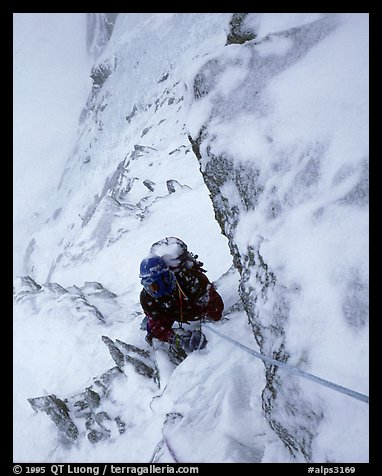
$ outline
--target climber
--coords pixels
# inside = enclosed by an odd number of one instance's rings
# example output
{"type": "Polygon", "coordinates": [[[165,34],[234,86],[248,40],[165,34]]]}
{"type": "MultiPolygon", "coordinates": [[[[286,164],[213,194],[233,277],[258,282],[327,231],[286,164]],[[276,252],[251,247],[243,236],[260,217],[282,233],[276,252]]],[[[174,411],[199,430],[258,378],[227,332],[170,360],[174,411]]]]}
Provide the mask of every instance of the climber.
{"type": "Polygon", "coordinates": [[[153,337],[168,343],[174,347],[181,348],[187,352],[191,352],[205,347],[207,341],[200,329],[192,331],[183,329],[183,324],[188,324],[195,321],[217,321],[221,319],[224,306],[222,299],[206,275],[201,262],[196,260],[197,257],[188,252],[185,244],[177,238],[170,237],[156,243],[152,246],[150,255],[141,262],[140,269],[140,276],[143,287],[140,296],[141,305],[147,317],[146,329],[147,333],[146,339],[151,345],[153,337]],[[167,247],[172,253],[162,254],[163,250],[167,247]],[[172,327],[175,322],[179,323],[179,329],[172,327]],[[160,253],[162,256],[153,253],[160,253]]]}

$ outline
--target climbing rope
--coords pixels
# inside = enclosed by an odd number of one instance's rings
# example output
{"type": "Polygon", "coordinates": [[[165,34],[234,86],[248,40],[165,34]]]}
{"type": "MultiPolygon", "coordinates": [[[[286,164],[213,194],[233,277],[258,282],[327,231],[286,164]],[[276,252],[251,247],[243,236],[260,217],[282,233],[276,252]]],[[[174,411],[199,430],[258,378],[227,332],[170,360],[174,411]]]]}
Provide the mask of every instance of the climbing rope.
{"type": "Polygon", "coordinates": [[[163,447],[163,443],[167,448],[169,453],[173,459],[175,463],[181,463],[181,462],[178,458],[174,450],[168,440],[163,433],[163,428],[162,431],[162,438],[157,445],[149,462],[150,463],[154,463],[156,462],[156,458],[162,456],[160,453],[163,447]]]}
{"type": "Polygon", "coordinates": [[[178,458],[172,446],[169,442],[168,438],[164,435],[163,428],[162,429],[163,440],[171,456],[174,460],[174,462],[178,463],[182,463],[181,462],[178,458]]]}
{"type": "Polygon", "coordinates": [[[187,300],[187,296],[186,295],[180,286],[177,280],[176,279],[176,284],[177,286],[179,299],[180,309],[180,318],[179,327],[182,328],[183,320],[183,301],[182,297],[186,298],[187,300]]]}
{"type": "Polygon", "coordinates": [[[315,382],[356,399],[364,402],[369,403],[369,397],[365,395],[316,376],[289,365],[284,362],[279,361],[255,351],[251,348],[247,347],[210,326],[204,323],[204,327],[210,330],[231,343],[263,361],[277,366],[283,368],[291,373],[315,382]]]}

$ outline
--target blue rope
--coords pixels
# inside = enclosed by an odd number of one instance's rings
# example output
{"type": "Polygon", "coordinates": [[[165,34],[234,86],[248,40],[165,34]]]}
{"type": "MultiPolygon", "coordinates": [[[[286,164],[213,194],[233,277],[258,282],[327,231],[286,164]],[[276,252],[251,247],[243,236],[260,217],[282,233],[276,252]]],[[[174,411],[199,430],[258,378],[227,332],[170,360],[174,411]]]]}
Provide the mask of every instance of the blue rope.
{"type": "Polygon", "coordinates": [[[221,333],[208,325],[204,324],[204,326],[224,339],[239,347],[254,356],[264,361],[285,369],[286,370],[294,374],[315,382],[338,392],[343,393],[351,397],[364,402],[369,403],[369,397],[365,395],[350,389],[331,382],[306,372],[302,371],[297,368],[264,355],[245,346],[224,334],[221,333]]]}

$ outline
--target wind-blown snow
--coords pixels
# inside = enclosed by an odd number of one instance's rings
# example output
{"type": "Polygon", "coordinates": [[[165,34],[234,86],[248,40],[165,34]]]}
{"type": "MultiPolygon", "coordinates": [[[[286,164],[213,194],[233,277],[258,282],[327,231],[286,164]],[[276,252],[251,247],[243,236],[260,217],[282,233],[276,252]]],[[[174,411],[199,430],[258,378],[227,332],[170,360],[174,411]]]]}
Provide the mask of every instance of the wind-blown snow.
{"type": "Polygon", "coordinates": [[[13,45],[14,49],[13,62],[13,145],[14,149],[13,172],[14,258],[14,276],[23,273],[22,258],[30,236],[44,221],[41,215],[48,207],[64,165],[76,139],[79,116],[90,90],[91,84],[89,76],[90,67],[86,53],[86,15],[69,13],[18,13],[13,15],[14,34],[13,45]]]}
{"type": "MultiPolygon", "coordinates": [[[[367,175],[368,171],[368,18],[366,14],[248,14],[243,25],[258,36],[244,45],[226,45],[232,13],[207,14],[119,14],[110,41],[95,61],[110,72],[99,89],[94,89],[83,112],[76,143],[68,132],[60,152],[69,158],[64,169],[60,155],[49,179],[57,185],[46,211],[23,256],[17,255],[17,274],[29,274],[41,288],[18,278],[15,282],[14,345],[14,461],[35,462],[174,462],[169,445],[181,462],[296,462],[264,419],[261,395],[265,385],[264,364],[205,329],[210,344],[175,368],[160,345],[154,353],[145,341],[141,323],[139,264],[155,242],[167,236],[179,237],[198,255],[225,301],[226,319],[212,325],[240,343],[258,350],[238,295],[239,274],[233,268],[226,237],[222,236],[200,169],[206,170],[208,153],[229,157],[237,167],[259,170],[263,197],[256,208],[245,208],[234,180],[225,182],[218,191],[240,214],[234,238],[240,254],[255,243],[288,292],[290,318],[283,328],[290,364],[368,395],[368,263],[367,175]],[[81,438],[74,445],[64,445],[56,427],[44,412],[34,413],[26,399],[54,393],[62,400],[86,389],[95,378],[115,365],[102,339],[105,335],[148,350],[160,366],[162,387],[129,368],[111,386],[110,395],[99,408],[126,421],[126,431],[120,434],[113,428],[109,439],[91,444],[82,428],[81,438]],[[196,138],[207,123],[200,164],[188,138],[196,138]],[[304,44],[303,25],[316,27],[316,44],[304,44]],[[301,42],[296,44],[289,30],[299,28],[301,42]],[[196,99],[195,81],[204,72],[196,99]]],[[[368,461],[368,406],[310,382],[298,382],[305,398],[322,417],[312,445],[313,461],[362,462],[368,461]]],[[[26,186],[25,163],[22,150],[15,153],[18,189],[26,186]]],[[[28,224],[35,207],[24,208],[17,200],[14,207],[28,224]]],[[[16,122],[24,99],[21,88],[15,88],[16,122]]],[[[299,422],[298,408],[283,416],[285,424],[299,422]]],[[[54,151],[56,142],[41,137],[48,154],[54,151]]],[[[17,28],[15,40],[21,54],[25,39],[17,28]]],[[[43,170],[37,150],[32,163],[36,171],[43,170]]],[[[37,199],[43,192],[35,186],[29,193],[37,199]]],[[[15,83],[22,84],[21,71],[15,68],[15,83]]],[[[71,119],[79,110],[68,108],[71,119]]],[[[57,14],[66,23],[68,14],[57,14]]]]}

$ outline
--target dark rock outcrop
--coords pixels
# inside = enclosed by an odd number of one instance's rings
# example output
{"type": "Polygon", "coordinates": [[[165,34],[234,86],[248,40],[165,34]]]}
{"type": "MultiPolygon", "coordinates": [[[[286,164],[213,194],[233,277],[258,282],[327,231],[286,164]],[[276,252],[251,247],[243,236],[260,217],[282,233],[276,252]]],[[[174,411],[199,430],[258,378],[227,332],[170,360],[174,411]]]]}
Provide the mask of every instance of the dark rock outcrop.
{"type": "Polygon", "coordinates": [[[120,415],[103,410],[103,404],[110,398],[110,387],[115,380],[128,378],[128,369],[125,369],[125,364],[141,375],[155,381],[159,387],[159,374],[155,364],[152,360],[149,352],[145,350],[119,340],[115,341],[104,335],[102,339],[107,346],[116,365],[98,377],[93,378],[94,383],[82,392],[63,399],[58,398],[55,394],[27,399],[35,412],[44,411],[55,424],[67,443],[74,443],[78,438],[86,436],[93,444],[109,438],[113,434],[123,434],[126,430],[126,423],[120,415]]]}

